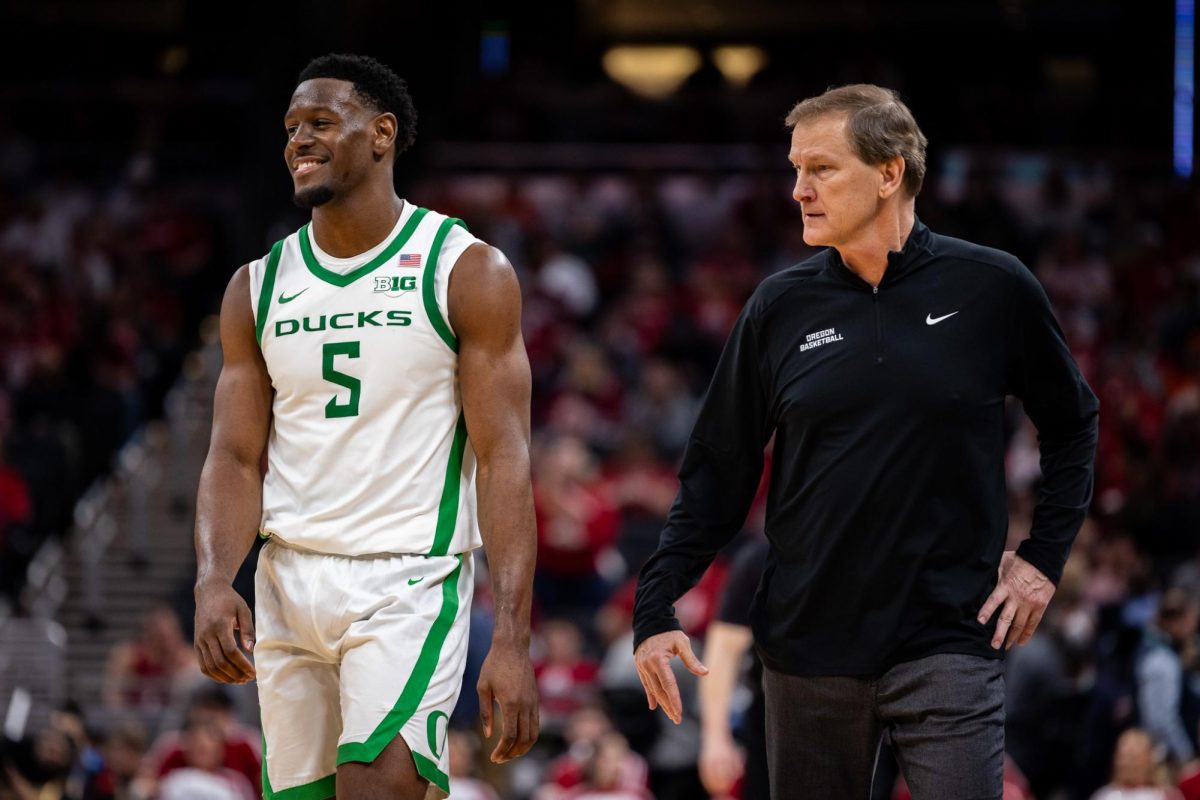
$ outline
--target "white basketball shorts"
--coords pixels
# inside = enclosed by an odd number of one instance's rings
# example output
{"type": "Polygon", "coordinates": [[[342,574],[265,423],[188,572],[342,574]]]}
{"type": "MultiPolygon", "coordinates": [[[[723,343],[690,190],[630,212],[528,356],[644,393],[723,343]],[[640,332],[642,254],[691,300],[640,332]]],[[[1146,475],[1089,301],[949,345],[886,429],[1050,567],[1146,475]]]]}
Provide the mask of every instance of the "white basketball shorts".
{"type": "Polygon", "coordinates": [[[336,556],[298,550],[272,539],[261,550],[256,575],[256,641],[254,652],[264,737],[263,786],[266,800],[322,800],[335,794],[336,766],[349,762],[372,762],[399,733],[410,748],[419,773],[430,782],[429,798],[448,795],[447,722],[459,695],[464,670],[474,577],[472,554],[427,557],[422,555],[336,556]]]}

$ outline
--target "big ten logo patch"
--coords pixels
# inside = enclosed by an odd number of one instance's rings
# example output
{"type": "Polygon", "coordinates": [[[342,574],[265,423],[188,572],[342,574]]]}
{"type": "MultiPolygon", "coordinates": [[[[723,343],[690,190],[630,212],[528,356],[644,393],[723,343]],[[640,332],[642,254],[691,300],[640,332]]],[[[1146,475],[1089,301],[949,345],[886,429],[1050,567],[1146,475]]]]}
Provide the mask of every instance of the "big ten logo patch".
{"type": "Polygon", "coordinates": [[[382,293],[390,297],[397,297],[407,292],[417,290],[417,277],[412,275],[404,276],[375,276],[373,293],[382,293]]]}

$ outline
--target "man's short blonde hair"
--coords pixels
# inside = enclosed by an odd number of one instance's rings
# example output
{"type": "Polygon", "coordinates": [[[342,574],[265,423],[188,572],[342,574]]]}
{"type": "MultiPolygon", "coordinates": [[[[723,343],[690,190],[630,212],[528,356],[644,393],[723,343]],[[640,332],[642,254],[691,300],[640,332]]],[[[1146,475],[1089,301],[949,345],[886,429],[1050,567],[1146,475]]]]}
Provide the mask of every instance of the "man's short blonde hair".
{"type": "Polygon", "coordinates": [[[914,197],[921,191],[926,171],[926,138],[918,126],[910,110],[895,91],[871,84],[854,84],[829,89],[821,95],[803,100],[792,109],[785,122],[789,129],[819,117],[836,114],[846,114],[849,144],[863,162],[874,166],[901,155],[905,164],[903,184],[909,196],[914,197]]]}

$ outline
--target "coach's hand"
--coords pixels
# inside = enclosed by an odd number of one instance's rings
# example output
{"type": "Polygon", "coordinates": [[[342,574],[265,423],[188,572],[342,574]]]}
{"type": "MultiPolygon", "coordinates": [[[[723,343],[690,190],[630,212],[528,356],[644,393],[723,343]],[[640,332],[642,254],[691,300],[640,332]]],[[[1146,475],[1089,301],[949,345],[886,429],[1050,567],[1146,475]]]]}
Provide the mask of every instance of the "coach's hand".
{"type": "Polygon", "coordinates": [[[527,648],[494,641],[480,671],[477,688],[485,737],[491,738],[493,730],[493,703],[499,703],[501,738],[489,758],[494,763],[503,763],[525,754],[537,740],[540,726],[537,689],[527,648]]]}
{"type": "Polygon", "coordinates": [[[698,676],[705,676],[709,671],[694,654],[687,636],[682,631],[666,631],[649,637],[640,643],[635,653],[635,661],[639,676],[645,690],[650,710],[660,706],[669,718],[678,725],[682,719],[682,708],[678,686],[670,666],[671,659],[678,654],[689,671],[698,676]]]}
{"type": "Polygon", "coordinates": [[[256,678],[255,669],[246,654],[253,650],[255,634],[250,610],[243,598],[227,583],[196,584],[195,648],[204,674],[217,682],[229,684],[244,684],[256,678]],[[235,634],[240,632],[240,642],[235,634]]]}
{"type": "Polygon", "coordinates": [[[1018,643],[1022,645],[1027,643],[1037,628],[1056,587],[1042,572],[1012,551],[1005,551],[999,567],[997,585],[981,609],[977,620],[982,624],[987,624],[997,609],[1001,609],[991,644],[994,649],[999,649],[1003,643],[1006,650],[1018,643]]]}

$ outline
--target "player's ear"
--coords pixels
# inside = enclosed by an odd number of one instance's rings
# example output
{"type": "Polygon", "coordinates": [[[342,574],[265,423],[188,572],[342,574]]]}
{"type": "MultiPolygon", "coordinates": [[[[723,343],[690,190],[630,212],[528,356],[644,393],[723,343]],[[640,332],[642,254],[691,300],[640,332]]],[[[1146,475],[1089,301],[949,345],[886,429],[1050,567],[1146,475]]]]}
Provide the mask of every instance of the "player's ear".
{"type": "Polygon", "coordinates": [[[372,148],[377,161],[394,145],[396,139],[398,124],[394,114],[387,112],[376,117],[372,124],[372,148]]]}

